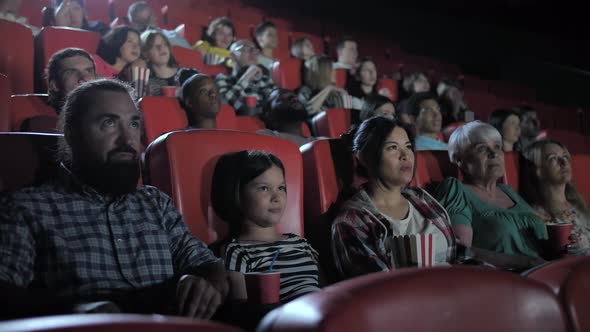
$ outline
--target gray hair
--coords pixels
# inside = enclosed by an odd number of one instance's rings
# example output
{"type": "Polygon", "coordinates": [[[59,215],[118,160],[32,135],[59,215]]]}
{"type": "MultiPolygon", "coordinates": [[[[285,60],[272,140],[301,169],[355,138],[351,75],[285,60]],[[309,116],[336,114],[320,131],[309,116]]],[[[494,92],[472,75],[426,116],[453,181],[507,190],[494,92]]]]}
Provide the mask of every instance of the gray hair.
{"type": "Polygon", "coordinates": [[[477,143],[491,140],[502,144],[502,138],[498,130],[489,124],[476,120],[477,121],[470,122],[456,129],[450,137],[448,144],[448,150],[450,161],[456,164],[459,157],[461,157],[466,149],[471,145],[477,143]]]}
{"type": "Polygon", "coordinates": [[[414,72],[409,75],[404,77],[402,84],[403,87],[406,92],[413,92],[412,89],[413,84],[422,76],[428,79],[424,73],[422,72],[414,72]]]}

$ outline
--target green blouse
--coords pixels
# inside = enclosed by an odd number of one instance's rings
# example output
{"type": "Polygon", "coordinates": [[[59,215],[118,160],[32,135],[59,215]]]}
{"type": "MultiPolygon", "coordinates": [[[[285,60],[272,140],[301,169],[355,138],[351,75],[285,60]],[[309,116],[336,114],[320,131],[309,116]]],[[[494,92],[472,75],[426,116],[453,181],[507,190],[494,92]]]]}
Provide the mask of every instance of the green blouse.
{"type": "Polygon", "coordinates": [[[440,185],[435,196],[448,212],[452,225],[467,225],[472,227],[473,231],[472,246],[501,253],[515,255],[523,255],[539,257],[541,252],[539,240],[547,239],[547,233],[545,224],[525,201],[507,185],[499,184],[498,187],[516,204],[509,208],[501,208],[482,201],[472,191],[456,178],[447,178],[440,185]]]}

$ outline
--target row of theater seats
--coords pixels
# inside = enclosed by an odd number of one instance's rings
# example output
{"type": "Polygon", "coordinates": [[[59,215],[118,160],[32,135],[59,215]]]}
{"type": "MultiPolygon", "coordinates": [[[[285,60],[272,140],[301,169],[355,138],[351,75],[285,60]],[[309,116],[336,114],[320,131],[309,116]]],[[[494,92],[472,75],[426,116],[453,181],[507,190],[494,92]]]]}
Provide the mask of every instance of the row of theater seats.
{"type": "MultiPolygon", "coordinates": [[[[385,273],[375,273],[335,284],[292,301],[270,312],[258,326],[257,331],[263,332],[312,331],[364,331],[368,332],[387,331],[451,331],[456,332],[479,331],[565,331],[580,332],[590,330],[590,308],[587,295],[590,290],[590,259],[586,257],[574,257],[547,264],[520,276],[504,272],[475,267],[451,267],[420,269],[406,269],[385,273]]],[[[94,314],[90,315],[73,315],[23,319],[0,323],[0,330],[7,332],[37,332],[78,331],[82,332],[189,331],[222,332],[241,331],[235,327],[212,322],[198,321],[172,317],[120,314],[94,314]]]]}

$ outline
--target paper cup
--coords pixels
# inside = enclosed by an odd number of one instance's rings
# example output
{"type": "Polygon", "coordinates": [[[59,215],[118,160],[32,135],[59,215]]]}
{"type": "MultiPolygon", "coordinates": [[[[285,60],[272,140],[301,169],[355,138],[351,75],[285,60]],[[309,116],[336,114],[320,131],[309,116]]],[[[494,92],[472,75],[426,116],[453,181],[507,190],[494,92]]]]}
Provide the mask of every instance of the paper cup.
{"type": "Polygon", "coordinates": [[[253,95],[249,95],[244,97],[244,101],[245,105],[249,108],[255,108],[257,105],[257,97],[253,95]]]}
{"type": "Polygon", "coordinates": [[[397,268],[406,267],[429,267],[434,265],[434,240],[432,234],[418,234],[414,235],[397,236],[390,238],[389,247],[391,255],[391,265],[397,268]]]}
{"type": "Polygon", "coordinates": [[[175,97],[176,95],[176,87],[174,86],[163,86],[162,88],[161,86],[162,95],[166,97],[175,97]]]}
{"type": "Polygon", "coordinates": [[[546,224],[548,235],[548,245],[550,253],[552,256],[557,258],[562,256],[566,252],[566,247],[570,242],[571,231],[574,225],[570,223],[549,223],[546,224]]]}
{"type": "Polygon", "coordinates": [[[269,272],[267,273],[248,273],[244,275],[245,279],[248,302],[258,304],[271,304],[279,302],[280,286],[280,272],[269,272]]]}

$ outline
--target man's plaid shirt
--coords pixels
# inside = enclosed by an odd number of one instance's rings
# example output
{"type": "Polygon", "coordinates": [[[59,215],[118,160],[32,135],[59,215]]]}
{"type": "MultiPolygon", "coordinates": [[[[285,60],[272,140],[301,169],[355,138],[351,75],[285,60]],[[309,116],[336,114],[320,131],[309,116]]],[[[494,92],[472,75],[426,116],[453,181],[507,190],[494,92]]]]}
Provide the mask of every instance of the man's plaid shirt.
{"type": "Polygon", "coordinates": [[[0,280],[21,287],[51,290],[62,296],[82,298],[108,294],[113,291],[138,289],[159,283],[197,268],[201,264],[219,261],[203,242],[191,236],[181,216],[174,207],[170,198],[154,187],[144,186],[131,193],[109,202],[91,188],[81,185],[70,172],[63,168],[62,176],[55,182],[32,188],[28,188],[0,197],[0,280]]]}
{"type": "Polygon", "coordinates": [[[242,112],[246,111],[246,106],[243,99],[245,96],[254,95],[257,97],[257,107],[261,108],[274,88],[276,88],[272,80],[269,76],[263,75],[260,79],[254,78],[249,80],[245,80],[238,83],[238,78],[230,75],[218,74],[215,78],[215,82],[219,89],[223,102],[233,107],[236,112],[242,112]]]}

